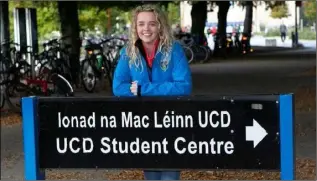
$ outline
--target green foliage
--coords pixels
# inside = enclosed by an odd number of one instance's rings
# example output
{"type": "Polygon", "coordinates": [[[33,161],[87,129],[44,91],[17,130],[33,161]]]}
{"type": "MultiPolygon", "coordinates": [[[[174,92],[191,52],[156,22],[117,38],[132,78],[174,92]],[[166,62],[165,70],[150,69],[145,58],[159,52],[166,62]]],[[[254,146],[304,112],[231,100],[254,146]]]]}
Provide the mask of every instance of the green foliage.
{"type": "Polygon", "coordinates": [[[167,4],[167,9],[163,9],[163,10],[167,15],[168,20],[170,24],[179,24],[180,22],[180,13],[179,2],[172,2],[167,4]]]}
{"type": "Polygon", "coordinates": [[[36,6],[36,4],[32,1],[26,1],[18,0],[16,1],[11,1],[8,3],[12,3],[15,7],[20,8],[18,7],[25,8],[35,8],[36,6]]]}
{"type": "MultiPolygon", "coordinates": [[[[303,30],[298,29],[298,35],[300,40],[316,40],[316,32],[311,30],[309,27],[304,27],[303,30]]],[[[273,29],[269,29],[267,33],[263,35],[266,37],[278,37],[280,36],[280,32],[279,28],[271,28],[273,29]]],[[[291,39],[291,33],[296,31],[295,30],[294,28],[293,28],[289,28],[287,32],[287,36],[291,39]]]]}
{"type": "Polygon", "coordinates": [[[301,30],[297,33],[299,33],[299,39],[308,40],[316,40],[316,31],[312,31],[309,27],[305,27],[305,28],[302,29],[304,30],[301,30]]]}
{"type": "Polygon", "coordinates": [[[266,5],[266,10],[271,9],[271,10],[275,7],[277,6],[286,5],[285,1],[264,1],[266,5]]]}
{"type": "Polygon", "coordinates": [[[304,11],[304,15],[311,24],[316,21],[316,0],[309,0],[304,2],[303,1],[304,11]]]}
{"type": "Polygon", "coordinates": [[[37,10],[37,15],[38,35],[39,39],[41,39],[53,31],[59,31],[60,28],[58,15],[57,2],[51,1],[46,1],[44,6],[43,7],[44,4],[38,4],[34,2],[30,1],[9,1],[9,11],[10,31],[11,39],[13,39],[14,35],[14,23],[13,14],[14,8],[36,8],[37,10]]]}
{"type": "MultiPolygon", "coordinates": [[[[94,1],[90,2],[82,1],[78,3],[78,13],[80,25],[80,29],[84,31],[94,31],[96,27],[103,33],[114,31],[116,23],[120,23],[121,28],[123,24],[130,23],[131,13],[130,9],[142,3],[139,1],[130,2],[116,1],[94,1]],[[118,22],[117,17],[119,17],[119,21],[118,22]]],[[[37,8],[37,13],[38,35],[40,41],[44,39],[50,38],[51,33],[55,31],[60,31],[60,25],[59,14],[58,10],[57,1],[33,1],[18,0],[14,1],[9,1],[9,14],[10,28],[11,40],[14,36],[13,15],[13,10],[18,7],[25,8],[37,8]]],[[[168,18],[171,23],[179,23],[179,0],[174,2],[164,3],[159,4],[167,6],[166,12],[168,13],[168,18]]]]}
{"type": "MultiPolygon", "coordinates": [[[[247,5],[251,3],[249,2],[252,2],[254,8],[255,7],[262,5],[264,3],[265,3],[266,9],[266,10],[271,9],[271,10],[277,6],[286,5],[285,1],[262,1],[256,0],[252,1],[239,0],[235,1],[232,1],[234,6],[242,6],[243,8],[247,5]]],[[[221,1],[217,1],[215,2],[219,2],[221,1]]]]}
{"type": "Polygon", "coordinates": [[[97,27],[100,29],[104,29],[106,28],[108,16],[106,11],[105,10],[101,11],[100,12],[98,7],[91,7],[89,8],[79,10],[78,16],[79,15],[80,28],[83,30],[94,30],[96,26],[97,27]]]}
{"type": "MultiPolygon", "coordinates": [[[[316,31],[310,29],[310,27],[303,27],[303,29],[299,28],[298,31],[298,36],[300,40],[316,40],[316,31]]],[[[291,37],[291,32],[295,32],[295,27],[290,28],[288,31],[288,35],[290,39],[291,37]]]]}
{"type": "Polygon", "coordinates": [[[47,5],[43,7],[38,7],[37,10],[37,20],[39,37],[42,37],[49,36],[49,34],[53,31],[60,31],[59,15],[56,1],[52,1],[49,3],[47,3],[47,5]]]}
{"type": "Polygon", "coordinates": [[[270,37],[280,36],[280,32],[279,28],[273,28],[269,29],[265,35],[265,36],[270,37]]]}
{"type": "Polygon", "coordinates": [[[277,5],[273,7],[272,6],[271,13],[271,17],[273,18],[280,19],[286,17],[290,16],[289,15],[288,8],[287,4],[279,4],[281,5],[277,5]]]}
{"type": "Polygon", "coordinates": [[[123,11],[128,11],[135,7],[136,6],[141,4],[143,2],[139,1],[78,1],[78,6],[79,10],[86,9],[88,9],[92,7],[97,7],[101,10],[105,10],[109,8],[118,7],[123,11]]]}
{"type": "Polygon", "coordinates": [[[108,9],[101,9],[98,7],[90,7],[88,8],[79,10],[79,20],[81,29],[85,31],[94,31],[97,27],[101,32],[106,33],[111,32],[115,30],[115,26],[118,22],[121,26],[129,22],[130,14],[130,12],[126,12],[121,10],[117,7],[112,7],[108,9]],[[119,18],[119,20],[116,19],[119,18]]]}

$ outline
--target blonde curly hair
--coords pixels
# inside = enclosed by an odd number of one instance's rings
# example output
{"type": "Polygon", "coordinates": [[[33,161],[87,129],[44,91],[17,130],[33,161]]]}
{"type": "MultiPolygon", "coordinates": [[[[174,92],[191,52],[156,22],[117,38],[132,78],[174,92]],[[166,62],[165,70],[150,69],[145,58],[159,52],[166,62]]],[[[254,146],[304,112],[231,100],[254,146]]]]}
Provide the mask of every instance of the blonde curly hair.
{"type": "Polygon", "coordinates": [[[131,57],[130,58],[130,65],[133,64],[138,68],[142,66],[139,49],[135,46],[135,42],[139,39],[137,32],[137,26],[136,28],[137,21],[137,17],[140,12],[153,12],[156,18],[156,20],[159,26],[159,33],[160,41],[158,47],[158,51],[159,51],[166,55],[167,54],[171,51],[174,38],[173,37],[172,30],[168,22],[168,20],[165,14],[156,6],[151,4],[147,4],[145,5],[139,6],[134,9],[132,13],[131,20],[131,26],[129,34],[129,42],[127,43],[126,50],[127,56],[131,57]]]}

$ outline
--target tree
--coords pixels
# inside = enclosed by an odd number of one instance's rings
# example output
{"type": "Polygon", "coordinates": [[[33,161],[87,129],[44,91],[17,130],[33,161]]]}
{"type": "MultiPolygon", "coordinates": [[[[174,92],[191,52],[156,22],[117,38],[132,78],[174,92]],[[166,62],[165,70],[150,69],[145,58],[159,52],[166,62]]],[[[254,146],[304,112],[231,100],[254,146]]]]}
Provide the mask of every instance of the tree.
{"type": "Polygon", "coordinates": [[[271,10],[275,7],[281,5],[285,5],[286,4],[285,1],[264,1],[266,5],[266,10],[271,9],[271,10]]]}
{"type": "Polygon", "coordinates": [[[224,39],[225,39],[226,35],[227,20],[227,16],[230,6],[231,5],[229,1],[217,1],[216,4],[217,4],[219,8],[218,13],[218,23],[217,32],[220,34],[218,35],[224,39]]]}
{"type": "Polygon", "coordinates": [[[316,20],[316,0],[310,0],[303,2],[304,10],[304,15],[310,23],[314,23],[316,20]]]}
{"type": "MultiPolygon", "coordinates": [[[[205,1],[194,1],[196,2],[192,2],[192,7],[191,14],[192,22],[191,33],[197,37],[197,39],[201,40],[206,38],[205,37],[204,30],[207,18],[207,2],[205,1]]],[[[201,43],[203,42],[199,41],[199,44],[203,44],[201,43]]]]}
{"type": "Polygon", "coordinates": [[[37,10],[37,18],[38,34],[39,40],[43,38],[47,35],[53,31],[59,31],[60,29],[59,24],[59,20],[57,8],[57,2],[51,1],[47,1],[39,3],[35,3],[31,1],[9,1],[9,13],[10,25],[11,39],[13,39],[14,32],[13,19],[13,9],[16,8],[36,8],[37,10]]]}
{"type": "MultiPolygon", "coordinates": [[[[243,33],[244,35],[249,37],[249,39],[251,38],[252,28],[253,10],[254,7],[258,7],[257,6],[262,4],[264,2],[259,1],[238,1],[238,5],[243,6],[246,10],[243,33]]],[[[287,5],[286,5],[285,1],[264,1],[265,5],[266,5],[266,10],[270,9],[275,12],[274,8],[282,6],[286,6],[287,10],[288,11],[287,5]]],[[[288,12],[287,13],[287,17],[288,16],[288,12]]]]}
{"type": "Polygon", "coordinates": [[[288,7],[288,5],[286,4],[279,4],[281,5],[277,5],[273,7],[272,6],[271,13],[271,17],[274,18],[279,19],[284,18],[289,16],[288,7]]]}
{"type": "Polygon", "coordinates": [[[252,31],[252,27],[253,11],[253,7],[255,6],[253,1],[245,1],[243,5],[245,7],[246,11],[245,18],[244,22],[243,35],[248,37],[249,42],[250,40],[252,31]]]}
{"type": "Polygon", "coordinates": [[[109,17],[106,10],[101,11],[100,12],[98,7],[91,7],[87,8],[79,10],[79,15],[78,13],[79,19],[79,21],[81,30],[87,31],[90,30],[94,30],[95,28],[96,27],[103,31],[107,30],[107,21],[109,17]]]}
{"type": "Polygon", "coordinates": [[[58,14],[57,3],[58,2],[50,1],[46,6],[42,7],[37,7],[37,18],[38,32],[38,36],[42,39],[46,38],[46,36],[50,36],[53,31],[60,31],[60,26],[58,14]]]}
{"type": "Polygon", "coordinates": [[[80,36],[80,31],[78,15],[78,5],[76,1],[58,1],[58,9],[60,22],[61,32],[62,37],[67,37],[63,39],[65,44],[71,45],[70,51],[69,62],[71,70],[71,75],[75,84],[78,85],[78,78],[80,67],[80,49],[81,45],[80,36]]]}
{"type": "MultiPolygon", "coordinates": [[[[121,23],[129,23],[131,16],[131,12],[130,10],[139,5],[149,3],[154,4],[161,5],[163,10],[169,11],[169,20],[173,22],[175,21],[175,15],[173,15],[177,13],[175,6],[170,6],[172,1],[165,1],[163,2],[153,1],[98,1],[78,1],[79,16],[79,20],[81,29],[84,30],[90,29],[91,30],[97,27],[104,33],[109,33],[113,32],[115,25],[118,20],[115,18],[119,17],[121,23]]],[[[176,3],[178,2],[173,2],[176,3]]]]}
{"type": "MultiPolygon", "coordinates": [[[[117,16],[124,21],[127,22],[131,16],[129,16],[129,10],[140,4],[149,3],[158,4],[169,8],[168,11],[171,11],[170,20],[177,21],[175,17],[175,7],[171,7],[167,6],[170,1],[159,2],[141,1],[91,1],[93,2],[85,1],[78,2],[70,1],[60,1],[56,2],[52,1],[26,1],[19,0],[10,2],[10,10],[9,14],[13,15],[13,7],[31,7],[37,9],[38,36],[41,37],[54,31],[60,31],[63,36],[69,36],[65,40],[66,44],[71,44],[71,62],[70,60],[73,78],[76,79],[79,68],[79,50],[80,46],[79,31],[84,29],[89,29],[94,30],[96,26],[105,33],[111,27],[115,24],[117,16]]],[[[13,16],[10,16],[10,30],[13,32],[13,16]]],[[[11,35],[14,35],[12,32],[11,35]]]]}
{"type": "Polygon", "coordinates": [[[167,12],[168,16],[168,19],[171,24],[179,23],[180,21],[180,8],[179,4],[180,5],[179,1],[177,2],[172,2],[168,4],[167,12]]]}

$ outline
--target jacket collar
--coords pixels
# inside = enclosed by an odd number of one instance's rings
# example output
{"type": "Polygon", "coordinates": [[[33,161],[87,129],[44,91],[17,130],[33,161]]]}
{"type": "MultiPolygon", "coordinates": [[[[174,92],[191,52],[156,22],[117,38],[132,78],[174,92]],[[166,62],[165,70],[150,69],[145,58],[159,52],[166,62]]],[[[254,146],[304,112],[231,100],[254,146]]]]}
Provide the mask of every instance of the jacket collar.
{"type": "MultiPolygon", "coordinates": [[[[139,50],[144,58],[145,56],[146,58],[146,53],[143,46],[142,41],[141,39],[138,39],[134,44],[139,50]]],[[[156,49],[156,53],[154,54],[157,54],[160,50],[159,43],[159,41],[157,45],[154,46],[158,46],[156,49]]]]}
{"type": "Polygon", "coordinates": [[[136,42],[134,44],[139,50],[140,51],[142,56],[145,58],[146,56],[146,51],[145,53],[143,46],[142,41],[143,40],[140,39],[136,40],[136,42]]]}

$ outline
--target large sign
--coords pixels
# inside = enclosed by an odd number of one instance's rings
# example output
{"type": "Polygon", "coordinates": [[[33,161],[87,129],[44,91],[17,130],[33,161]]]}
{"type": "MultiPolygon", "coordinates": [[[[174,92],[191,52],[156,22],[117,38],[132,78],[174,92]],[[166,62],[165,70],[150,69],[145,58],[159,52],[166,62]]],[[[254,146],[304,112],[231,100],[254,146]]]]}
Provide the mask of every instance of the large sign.
{"type": "MultiPolygon", "coordinates": [[[[38,168],[110,168],[163,169],[248,169],[281,170],[282,165],[281,161],[286,160],[283,150],[290,149],[292,138],[287,138],[288,142],[283,141],[285,135],[282,127],[287,127],[286,135],[292,133],[292,126],[281,124],[281,97],[274,95],[266,96],[239,96],[223,99],[207,97],[159,98],[31,98],[28,106],[25,102],[22,107],[34,107],[34,119],[38,124],[37,132],[38,142],[34,145],[38,145],[38,168]]],[[[293,155],[288,154],[287,157],[288,161],[293,155]]],[[[24,113],[30,112],[24,109],[24,113]]]]}

